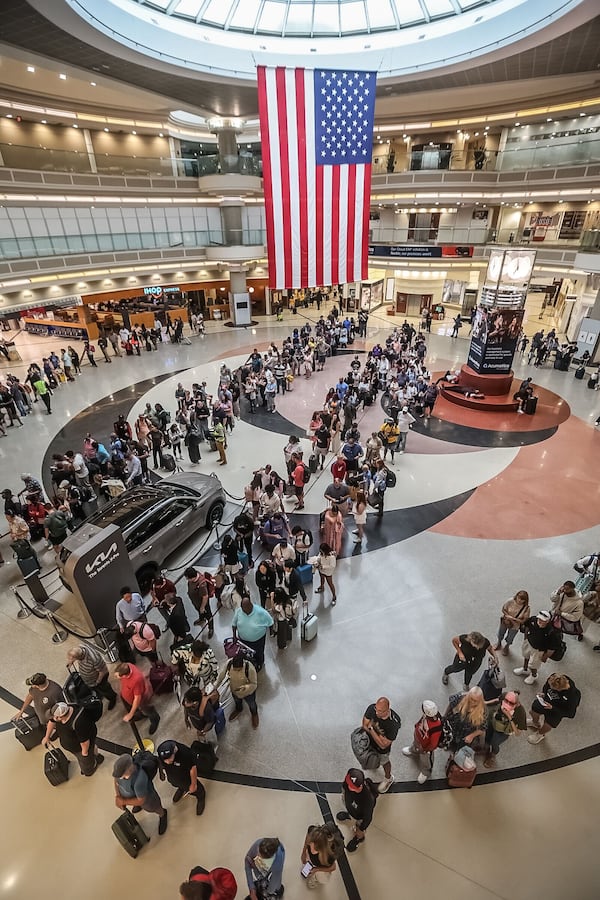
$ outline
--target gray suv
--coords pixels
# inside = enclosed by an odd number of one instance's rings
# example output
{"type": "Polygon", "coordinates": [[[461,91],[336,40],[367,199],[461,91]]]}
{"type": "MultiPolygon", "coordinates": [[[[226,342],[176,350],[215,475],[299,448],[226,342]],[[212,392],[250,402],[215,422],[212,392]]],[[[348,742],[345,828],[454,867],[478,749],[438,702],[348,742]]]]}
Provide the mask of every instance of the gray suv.
{"type": "MultiPolygon", "coordinates": [[[[101,508],[86,520],[84,528],[75,532],[65,540],[58,564],[61,571],[72,551],[80,544],[85,531],[85,540],[104,527],[114,524],[120,527],[141,589],[147,590],[151,580],[174,551],[201,528],[212,528],[221,521],[226,501],[221,483],[216,476],[190,472],[177,474],[163,479],[155,484],[130,488],[101,508]]],[[[61,579],[67,588],[72,588],[61,574],[61,579]]]]}

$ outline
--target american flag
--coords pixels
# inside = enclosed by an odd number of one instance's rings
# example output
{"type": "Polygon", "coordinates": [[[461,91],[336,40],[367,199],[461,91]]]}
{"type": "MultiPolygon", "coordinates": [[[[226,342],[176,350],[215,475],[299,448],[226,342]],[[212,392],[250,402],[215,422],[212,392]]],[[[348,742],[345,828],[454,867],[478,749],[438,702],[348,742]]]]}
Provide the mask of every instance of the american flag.
{"type": "Polygon", "coordinates": [[[257,67],[270,287],[276,289],[308,287],[363,280],[367,274],[372,142],[376,81],[376,73],[353,70],[334,71],[257,67]]]}

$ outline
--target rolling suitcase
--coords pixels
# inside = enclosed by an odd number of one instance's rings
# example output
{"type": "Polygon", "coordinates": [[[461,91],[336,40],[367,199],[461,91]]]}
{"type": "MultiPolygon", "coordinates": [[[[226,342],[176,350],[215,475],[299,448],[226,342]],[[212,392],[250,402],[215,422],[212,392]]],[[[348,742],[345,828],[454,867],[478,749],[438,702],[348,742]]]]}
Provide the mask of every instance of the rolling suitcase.
{"type": "Polygon", "coordinates": [[[28,751],[39,745],[44,737],[46,729],[40,722],[36,715],[30,715],[25,717],[15,720],[15,735],[17,739],[25,748],[28,751]]]}
{"type": "Polygon", "coordinates": [[[58,786],[68,781],[69,776],[68,772],[69,768],[69,761],[61,749],[51,749],[45,754],[44,761],[44,773],[49,782],[54,786],[58,786]]]}
{"type": "Polygon", "coordinates": [[[528,398],[526,402],[525,407],[525,413],[528,415],[534,415],[536,411],[538,399],[536,396],[528,398]]]}
{"type": "Polygon", "coordinates": [[[122,814],[111,826],[114,835],[125,850],[131,857],[136,858],[140,850],[150,840],[135,817],[130,811],[126,810],[122,814]]]}
{"type": "Polygon", "coordinates": [[[309,468],[311,473],[316,473],[317,469],[317,464],[318,462],[317,457],[315,454],[311,454],[309,458],[309,468]]]}
{"type": "Polygon", "coordinates": [[[277,643],[278,649],[285,649],[292,636],[291,633],[291,629],[288,620],[277,620],[277,643]]]}
{"type": "Polygon", "coordinates": [[[67,666],[69,674],[63,686],[63,693],[68,703],[78,704],[81,700],[92,697],[97,696],[93,690],[84,682],[76,667],[67,666]]]}
{"type": "Polygon", "coordinates": [[[316,615],[312,614],[308,611],[308,605],[304,603],[305,609],[305,613],[304,617],[301,621],[301,639],[307,642],[311,641],[317,636],[318,628],[318,619],[316,615]]]}
{"type": "Polygon", "coordinates": [[[585,367],[583,366],[579,366],[576,370],[574,374],[574,378],[578,380],[582,380],[584,378],[585,374],[585,367]]]}
{"type": "Polygon", "coordinates": [[[477,769],[475,768],[469,770],[463,769],[455,763],[453,759],[449,759],[446,768],[446,774],[449,787],[471,788],[475,780],[477,773],[477,769]]]}
{"type": "Polygon", "coordinates": [[[302,584],[307,584],[312,583],[313,577],[313,566],[309,563],[295,567],[302,584]]]}

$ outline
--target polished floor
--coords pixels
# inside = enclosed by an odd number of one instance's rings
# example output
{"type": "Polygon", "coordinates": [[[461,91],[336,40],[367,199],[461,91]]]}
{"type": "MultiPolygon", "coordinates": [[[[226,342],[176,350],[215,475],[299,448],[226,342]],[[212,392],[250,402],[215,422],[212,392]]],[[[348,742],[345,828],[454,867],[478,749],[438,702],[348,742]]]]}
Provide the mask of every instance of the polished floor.
{"type": "MultiPolygon", "coordinates": [[[[80,878],[53,881],[62,898],[124,896],[141,887],[150,900],[177,897],[177,886],[192,864],[230,866],[243,886],[242,854],[259,834],[277,833],[287,847],[286,896],[301,897],[306,888],[297,871],[305,826],[340,808],[337,786],[353,759],[348,738],[368,703],[385,693],[404,722],[392,756],[396,785],[380,802],[367,840],[320,893],[331,898],[415,897],[434,893],[453,898],[596,898],[600,866],[592,854],[598,796],[600,712],[595,701],[598,627],[590,623],[583,643],[572,642],[559,668],[572,676],[584,695],[578,714],[535,748],[522,737],[504,745],[495,771],[482,770],[472,791],[447,790],[439,752],[431,781],[422,788],[415,783],[416,769],[399,751],[409,741],[422,699],[433,698],[443,710],[449,690],[461,689],[456,675],[447,690],[440,683],[441,668],[451,660],[450,638],[474,628],[493,638],[502,602],[520,588],[528,588],[534,609],[547,606],[550,591],[571,575],[574,559],[598,548],[600,509],[596,471],[600,436],[592,425],[600,410],[600,396],[568,373],[531,369],[517,356],[515,377],[531,373],[540,389],[540,416],[506,416],[496,424],[440,400],[430,423],[420,422],[409,436],[406,454],[395,456],[396,487],[387,494],[384,521],[369,520],[360,550],[347,533],[336,575],[339,601],[333,609],[327,596],[309,593],[310,606],[319,616],[319,636],[312,644],[300,646],[299,635],[283,653],[270,642],[258,694],[262,725],[255,733],[246,716],[228,726],[220,742],[218,768],[207,786],[207,810],[199,821],[182,804],[173,810],[168,833],[159,840],[150,821],[152,840],[138,861],[129,860],[109,832],[115,816],[109,763],[90,781],[74,774],[67,785],[51,789],[41,774],[41,750],[25,754],[7,727],[1,734],[0,776],[6,821],[16,823],[5,835],[0,897],[33,897],[47,881],[47,866],[72,869],[72,858],[101,859],[80,878]]],[[[0,442],[2,483],[17,488],[21,471],[40,473],[45,457],[90,430],[105,439],[119,411],[134,419],[146,400],[172,407],[176,383],[203,380],[214,386],[222,358],[233,365],[301,323],[300,315],[279,324],[261,320],[255,329],[232,330],[209,322],[206,338],[193,338],[191,347],[162,346],[158,352],[99,366],[54,394],[52,418],[37,412],[0,442]]],[[[266,462],[283,467],[282,447],[289,433],[304,434],[311,414],[350,359],[338,356],[310,380],[297,379],[271,418],[243,416],[230,438],[226,469],[203,447],[199,472],[217,471],[231,496],[240,497],[253,469],[266,462]]],[[[12,590],[18,574],[13,562],[1,568],[2,722],[7,722],[27,675],[40,668],[61,681],[67,644],[53,645],[48,622],[32,617],[19,620],[12,590]]],[[[467,337],[452,340],[441,325],[429,339],[428,366],[435,372],[465,360],[467,337]]],[[[186,739],[180,711],[170,697],[157,700],[163,718],[157,737],[186,739]]],[[[132,742],[128,728],[115,712],[102,717],[100,735],[114,751],[132,742]]],[[[303,519],[313,530],[329,479],[326,472],[311,479],[303,519]]],[[[517,644],[506,664],[507,680],[529,704],[537,691],[511,674],[519,658],[517,644]]],[[[198,559],[200,536],[168,563],[177,579],[188,561],[198,559]]],[[[373,315],[365,348],[386,338],[391,318],[373,315]]],[[[384,411],[376,405],[365,412],[359,424],[364,436],[379,426],[384,411]]],[[[52,345],[30,338],[20,347],[24,360],[38,357],[52,345]]],[[[230,612],[220,612],[214,650],[229,632],[230,612]]],[[[59,614],[76,624],[73,608],[58,592],[59,614]]],[[[216,560],[212,550],[197,561],[210,569],[216,560]]],[[[51,573],[51,554],[43,554],[45,572],[51,573]]],[[[227,509],[227,522],[236,511],[233,500],[227,509]]]]}

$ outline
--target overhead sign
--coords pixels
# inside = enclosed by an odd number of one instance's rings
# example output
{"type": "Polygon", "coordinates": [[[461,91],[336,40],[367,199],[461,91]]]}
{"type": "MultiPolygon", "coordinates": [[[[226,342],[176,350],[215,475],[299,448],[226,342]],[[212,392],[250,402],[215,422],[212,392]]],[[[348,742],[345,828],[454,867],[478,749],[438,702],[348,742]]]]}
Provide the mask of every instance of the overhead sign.
{"type": "Polygon", "coordinates": [[[153,285],[142,288],[145,295],[159,298],[165,294],[180,293],[180,286],[163,286],[153,285]]]}
{"type": "Polygon", "coordinates": [[[420,259],[429,258],[469,258],[473,256],[473,246],[437,245],[384,245],[369,245],[368,256],[377,257],[406,258],[416,258],[420,259]]]}

